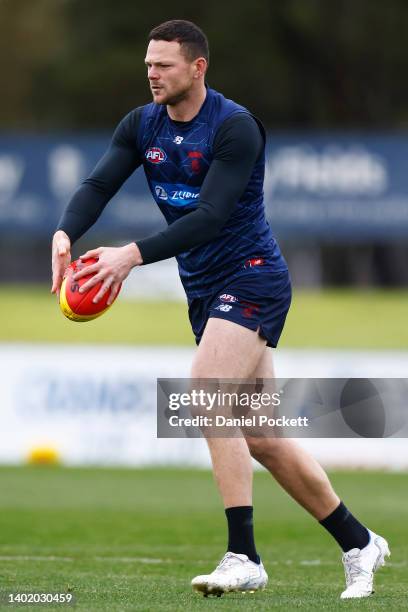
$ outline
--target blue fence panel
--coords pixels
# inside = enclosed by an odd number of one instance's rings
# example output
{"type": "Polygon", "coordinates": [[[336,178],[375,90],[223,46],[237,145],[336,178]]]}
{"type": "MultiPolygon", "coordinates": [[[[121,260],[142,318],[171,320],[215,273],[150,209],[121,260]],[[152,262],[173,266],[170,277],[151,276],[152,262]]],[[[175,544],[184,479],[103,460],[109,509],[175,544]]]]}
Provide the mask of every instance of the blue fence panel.
{"type": "Polygon", "coordinates": [[[269,140],[265,193],[268,215],[276,232],[281,236],[350,240],[361,239],[392,240],[408,234],[408,136],[394,135],[294,135],[277,135],[271,134],[269,140]]]}
{"type": "MultiPolygon", "coordinates": [[[[9,232],[48,237],[54,230],[60,216],[70,197],[83,179],[87,177],[109,144],[110,137],[102,136],[66,136],[62,135],[53,137],[37,136],[0,137],[0,233],[9,232]]],[[[126,183],[109,204],[95,226],[96,231],[108,233],[113,236],[131,235],[135,230],[139,236],[163,226],[162,216],[148,191],[143,174],[139,169],[126,183]]]]}
{"type": "MultiPolygon", "coordinates": [[[[408,136],[392,134],[292,134],[270,133],[268,138],[265,195],[267,215],[275,233],[280,237],[350,241],[361,240],[393,240],[408,236],[408,136]]],[[[47,136],[1,135],[0,140],[0,235],[15,234],[22,236],[47,237],[51,234],[71,194],[92,169],[108,145],[110,137],[105,135],[61,135],[47,136]]],[[[141,236],[163,227],[164,222],[146,186],[143,173],[140,169],[126,183],[105,210],[94,229],[116,237],[141,236]]]]}

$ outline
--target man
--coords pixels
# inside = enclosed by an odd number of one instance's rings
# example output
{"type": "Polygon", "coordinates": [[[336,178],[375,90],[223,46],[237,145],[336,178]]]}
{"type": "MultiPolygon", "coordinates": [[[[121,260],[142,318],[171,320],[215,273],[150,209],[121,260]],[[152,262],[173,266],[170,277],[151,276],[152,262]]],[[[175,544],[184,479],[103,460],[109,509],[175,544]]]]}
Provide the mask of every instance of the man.
{"type": "MultiPolygon", "coordinates": [[[[53,294],[59,291],[64,271],[69,263],[71,245],[96,221],[106,204],[135,169],[143,165],[151,192],[168,223],[167,229],[155,235],[117,248],[101,247],[84,253],[83,259],[95,257],[98,261],[75,276],[96,273],[81,289],[85,292],[102,280],[102,286],[95,298],[97,302],[108,290],[110,303],[132,268],[176,256],[189,305],[189,316],[198,346],[192,368],[192,377],[198,379],[216,378],[233,379],[273,378],[271,347],[276,347],[283,327],[291,296],[287,267],[264,216],[263,191],[265,137],[262,125],[244,108],[206,86],[205,79],[209,56],[207,38],[198,27],[188,21],[174,20],[152,29],[145,59],[153,102],[130,112],[117,127],[110,146],[92,173],[73,196],[61,220],[53,239],[53,294]]],[[[389,553],[386,541],[364,527],[347,509],[334,492],[324,472],[314,459],[291,440],[247,436],[227,439],[207,438],[214,471],[224,504],[228,525],[228,549],[220,564],[211,574],[194,578],[192,584],[195,590],[219,595],[230,590],[246,591],[264,588],[268,579],[255,546],[253,528],[251,455],[266,467],[290,495],[316,518],[332,535],[342,548],[347,584],[341,598],[366,597],[372,593],[373,574],[389,553]]]]}

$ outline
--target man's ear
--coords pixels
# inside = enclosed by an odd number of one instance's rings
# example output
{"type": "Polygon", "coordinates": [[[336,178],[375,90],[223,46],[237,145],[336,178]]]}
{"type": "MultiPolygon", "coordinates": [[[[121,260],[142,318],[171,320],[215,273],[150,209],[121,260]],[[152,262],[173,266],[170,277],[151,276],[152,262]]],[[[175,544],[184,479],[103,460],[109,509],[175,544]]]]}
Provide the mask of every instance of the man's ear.
{"type": "Polygon", "coordinates": [[[207,62],[205,58],[198,58],[195,62],[195,71],[194,78],[199,78],[205,75],[208,66],[207,62]]]}

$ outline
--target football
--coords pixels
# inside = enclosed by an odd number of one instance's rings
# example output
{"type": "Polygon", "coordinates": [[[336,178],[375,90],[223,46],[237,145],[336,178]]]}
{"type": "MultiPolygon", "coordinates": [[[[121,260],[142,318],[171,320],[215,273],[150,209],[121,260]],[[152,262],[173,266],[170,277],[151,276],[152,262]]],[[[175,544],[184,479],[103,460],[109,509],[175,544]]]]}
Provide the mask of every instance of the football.
{"type": "MultiPolygon", "coordinates": [[[[100,316],[109,309],[112,304],[107,305],[107,301],[110,295],[110,289],[98,302],[94,304],[93,299],[101,288],[102,282],[100,282],[88,291],[84,293],[79,292],[80,287],[86,283],[92,276],[92,274],[87,275],[77,280],[73,279],[74,274],[84,268],[93,264],[97,261],[94,257],[84,261],[77,259],[70,264],[65,272],[60,291],[59,300],[60,307],[64,315],[72,321],[83,322],[92,320],[100,316]]],[[[119,294],[120,288],[115,297],[119,294]]]]}

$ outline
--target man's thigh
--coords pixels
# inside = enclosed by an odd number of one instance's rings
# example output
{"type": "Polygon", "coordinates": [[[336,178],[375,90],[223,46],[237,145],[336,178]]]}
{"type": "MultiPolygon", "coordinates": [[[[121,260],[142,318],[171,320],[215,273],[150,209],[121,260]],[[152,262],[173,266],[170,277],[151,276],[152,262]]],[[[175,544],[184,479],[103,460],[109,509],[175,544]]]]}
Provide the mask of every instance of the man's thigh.
{"type": "Polygon", "coordinates": [[[269,347],[265,346],[263,351],[260,356],[260,358],[256,365],[254,370],[249,378],[260,379],[274,379],[275,375],[273,363],[273,349],[269,347]]]}
{"type": "Polygon", "coordinates": [[[266,348],[266,340],[260,336],[257,332],[227,320],[219,318],[209,318],[205,330],[193,361],[191,377],[196,378],[207,378],[244,379],[252,377],[266,348]]]}

